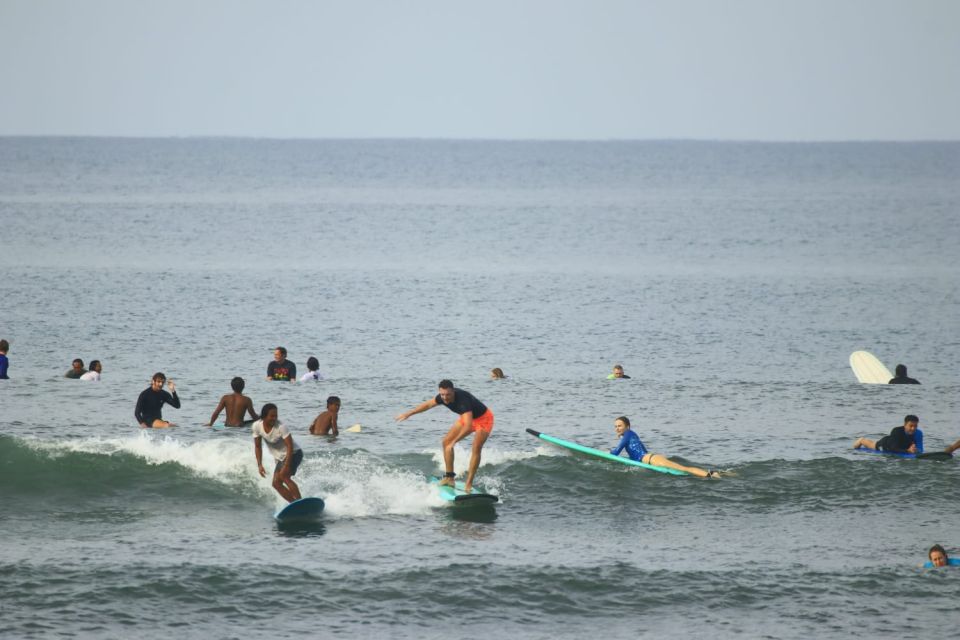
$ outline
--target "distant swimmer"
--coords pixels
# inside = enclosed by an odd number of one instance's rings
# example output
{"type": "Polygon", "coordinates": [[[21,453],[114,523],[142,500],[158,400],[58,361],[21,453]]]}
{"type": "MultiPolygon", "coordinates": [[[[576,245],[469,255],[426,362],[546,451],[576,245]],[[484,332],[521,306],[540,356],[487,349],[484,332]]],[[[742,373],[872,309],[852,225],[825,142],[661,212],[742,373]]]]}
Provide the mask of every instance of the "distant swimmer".
{"type": "Polygon", "coordinates": [[[928,562],[923,565],[923,568],[934,568],[953,567],[960,566],[960,559],[950,558],[942,545],[938,544],[934,544],[928,551],[928,562]]]}
{"type": "Polygon", "coordinates": [[[292,479],[303,459],[303,451],[295,442],[287,427],[278,420],[278,411],[276,405],[269,403],[262,407],[260,419],[253,423],[252,430],[256,460],[260,477],[267,477],[262,462],[262,443],[265,442],[276,462],[272,483],[276,491],[289,502],[301,499],[300,489],[292,479]]]}
{"type": "Polygon", "coordinates": [[[629,379],[632,377],[625,374],[624,371],[623,366],[617,363],[613,368],[612,373],[607,376],[607,379],[629,379]]]}
{"type": "Polygon", "coordinates": [[[681,465],[670,460],[666,456],[649,452],[640,439],[636,432],[631,429],[630,421],[625,415],[616,419],[614,423],[615,430],[620,438],[618,445],[609,452],[613,455],[618,456],[626,449],[628,457],[632,460],[655,466],[664,467],[685,472],[698,477],[720,477],[720,473],[713,470],[705,470],[695,467],[681,465]]]}
{"type": "Polygon", "coordinates": [[[75,379],[79,379],[83,375],[87,373],[87,369],[84,368],[84,363],[82,359],[77,358],[72,361],[72,368],[64,374],[64,378],[75,379]]]}
{"type": "Polygon", "coordinates": [[[308,370],[300,379],[300,381],[319,381],[324,379],[323,375],[319,372],[319,363],[316,357],[311,356],[307,361],[306,365],[308,370]]]}
{"type": "Polygon", "coordinates": [[[853,445],[853,449],[865,448],[892,453],[903,453],[918,454],[923,453],[923,433],[918,427],[919,420],[917,416],[911,414],[904,417],[904,425],[891,430],[890,434],[875,441],[864,437],[858,438],[853,445]]]}
{"type": "Polygon", "coordinates": [[[504,373],[501,368],[498,367],[491,370],[491,379],[505,379],[506,377],[504,373]]]}
{"type": "Polygon", "coordinates": [[[439,381],[439,392],[437,396],[422,403],[413,409],[394,417],[398,421],[403,421],[414,415],[428,410],[439,405],[443,405],[460,416],[447,433],[442,441],[445,470],[444,478],[439,482],[443,485],[455,486],[454,457],[454,447],[456,443],[468,437],[471,433],[475,433],[465,486],[465,491],[470,494],[475,475],[480,463],[482,449],[494,426],[494,416],[492,411],[470,393],[455,387],[449,379],[439,381]]]}
{"type": "Polygon", "coordinates": [[[172,380],[167,383],[170,392],[164,391],[163,386],[166,381],[166,375],[158,371],[152,378],[151,386],[141,393],[136,404],[135,413],[136,420],[142,428],[166,428],[175,425],[162,419],[162,404],[168,404],[175,408],[180,408],[181,406],[174,382],[172,380]]]}
{"type": "Polygon", "coordinates": [[[249,414],[252,422],[260,417],[255,412],[251,398],[242,394],[246,384],[242,377],[234,377],[231,381],[231,386],[233,393],[222,396],[207,426],[212,426],[216,421],[222,411],[226,409],[225,426],[230,427],[239,427],[244,426],[244,413],[249,414]]]}
{"type": "Polygon", "coordinates": [[[907,372],[907,367],[902,364],[898,364],[895,369],[895,377],[889,380],[888,384],[920,384],[918,380],[908,377],[907,372]]]}
{"type": "Polygon", "coordinates": [[[9,348],[9,342],[4,339],[0,339],[0,379],[9,379],[8,375],[9,361],[7,355],[9,348]]]}
{"type": "Polygon", "coordinates": [[[102,365],[99,360],[92,360],[90,363],[90,370],[79,377],[79,380],[90,381],[101,381],[102,365]]]}
{"type": "Polygon", "coordinates": [[[326,410],[318,415],[313,422],[310,428],[310,433],[314,435],[331,435],[335,436],[339,435],[337,420],[341,404],[340,398],[336,396],[328,396],[326,403],[326,410]]]}
{"type": "Polygon", "coordinates": [[[296,365],[287,358],[287,351],[284,347],[278,346],[274,351],[274,360],[268,364],[267,375],[267,380],[296,382],[296,365]]]}

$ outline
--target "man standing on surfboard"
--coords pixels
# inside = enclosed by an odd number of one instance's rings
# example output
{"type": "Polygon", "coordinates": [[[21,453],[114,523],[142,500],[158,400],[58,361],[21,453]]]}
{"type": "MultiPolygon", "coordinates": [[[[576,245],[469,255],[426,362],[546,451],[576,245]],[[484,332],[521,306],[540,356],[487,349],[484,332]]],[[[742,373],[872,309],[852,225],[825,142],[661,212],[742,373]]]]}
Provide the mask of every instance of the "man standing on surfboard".
{"type": "Polygon", "coordinates": [[[287,427],[278,420],[277,406],[269,402],[262,407],[260,419],[253,423],[252,430],[254,441],[255,456],[260,476],[266,478],[266,471],[262,463],[262,443],[266,444],[276,462],[272,482],[274,489],[290,503],[302,498],[299,488],[292,477],[296,472],[303,459],[303,450],[293,439],[287,427]]]}
{"type": "Polygon", "coordinates": [[[438,382],[439,392],[437,396],[422,403],[413,409],[394,417],[398,422],[406,420],[411,416],[428,410],[439,405],[444,405],[452,411],[460,416],[442,439],[445,473],[440,485],[455,486],[454,457],[454,447],[456,443],[468,437],[471,433],[475,433],[465,486],[466,493],[470,493],[475,475],[480,463],[482,449],[494,426],[494,416],[492,411],[467,391],[454,387],[452,381],[445,379],[438,382]]]}

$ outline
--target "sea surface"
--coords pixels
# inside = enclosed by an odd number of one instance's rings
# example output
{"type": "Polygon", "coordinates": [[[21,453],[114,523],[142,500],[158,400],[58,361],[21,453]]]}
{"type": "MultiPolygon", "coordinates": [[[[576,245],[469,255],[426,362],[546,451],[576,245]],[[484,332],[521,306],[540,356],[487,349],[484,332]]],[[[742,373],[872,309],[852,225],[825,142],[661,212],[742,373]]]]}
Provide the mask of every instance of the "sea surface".
{"type": "MultiPolygon", "coordinates": [[[[296,141],[222,139],[0,138],[0,337],[11,342],[9,379],[0,384],[0,638],[551,638],[684,636],[690,638],[953,638],[959,631],[960,570],[921,570],[933,542],[960,554],[960,463],[904,460],[852,453],[856,436],[879,437],[917,413],[928,450],[939,450],[960,437],[960,143],[773,144],[702,142],[296,141]],[[322,523],[282,528],[271,516],[283,503],[256,468],[248,430],[209,430],[205,425],[233,376],[243,376],[256,407],[272,401],[307,456],[296,478],[304,493],[327,500],[322,523]],[[439,441],[456,416],[441,406],[398,424],[393,417],[434,395],[440,378],[450,378],[493,408],[497,423],[484,451],[477,483],[502,498],[495,510],[456,510],[442,504],[425,480],[442,469],[439,441]],[[613,420],[626,414],[650,450],[731,474],[719,481],[670,476],[570,455],[526,434],[527,427],[601,449],[615,446],[613,420]],[[166,431],[141,431],[133,419],[134,402],[157,370],[176,382],[183,407],[163,413],[180,426],[166,431]],[[903,362],[921,386],[860,385],[847,364],[851,351],[868,349],[890,368],[903,362]],[[268,382],[265,368],[280,344],[303,373],[308,356],[318,357],[325,380],[307,385],[268,382]],[[363,424],[361,433],[311,437],[307,427],[332,393],[343,399],[339,425],[363,424]],[[104,362],[100,384],[62,377],[74,357],[104,362]],[[613,364],[622,364],[631,380],[606,380],[613,364]],[[505,370],[506,380],[489,380],[493,366],[505,370]]],[[[456,470],[466,470],[469,441],[457,449],[456,470]]]]}

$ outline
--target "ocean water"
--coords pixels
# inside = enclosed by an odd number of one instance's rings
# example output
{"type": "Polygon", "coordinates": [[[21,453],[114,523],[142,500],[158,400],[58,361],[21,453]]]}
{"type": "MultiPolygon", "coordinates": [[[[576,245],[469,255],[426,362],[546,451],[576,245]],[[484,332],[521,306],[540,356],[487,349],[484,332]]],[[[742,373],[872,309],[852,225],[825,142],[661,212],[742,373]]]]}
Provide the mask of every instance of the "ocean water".
{"type": "MultiPolygon", "coordinates": [[[[341,637],[364,638],[578,638],[601,631],[608,637],[954,638],[960,571],[919,569],[933,542],[960,553],[960,463],[901,460],[855,454],[848,448],[859,435],[878,436],[918,413],[929,451],[960,439],[960,144],[767,144],[686,142],[303,141],[0,138],[0,337],[10,341],[10,379],[0,382],[0,638],[154,638],[341,637]],[[327,501],[323,522],[306,527],[278,528],[271,515],[283,502],[257,474],[248,432],[203,427],[234,375],[243,376],[256,406],[273,401],[307,455],[297,477],[303,492],[327,501]],[[398,424],[392,417],[432,396],[444,376],[478,396],[497,414],[477,481],[503,499],[494,511],[447,509],[424,482],[442,467],[439,441],[455,417],[442,406],[398,424]],[[604,449],[616,444],[613,419],[627,414],[650,450],[734,474],[716,482],[668,476],[567,455],[525,433],[527,427],[604,449]],[[183,408],[163,412],[180,426],[151,433],[135,428],[133,404],[156,370],[177,382],[183,408]],[[891,368],[903,362],[922,386],[860,386],[846,363],[851,351],[869,349],[891,368]],[[302,371],[311,354],[320,360],[324,382],[293,385],[267,382],[264,371],[279,343],[302,371]],[[330,393],[342,397],[341,427],[360,422],[364,430],[332,439],[309,436],[306,429],[330,393]],[[61,377],[74,357],[103,361],[103,382],[86,384],[61,377]],[[616,362],[632,379],[604,379],[616,362]],[[507,380],[489,381],[490,368],[503,367],[507,380]]],[[[455,463],[464,471],[469,449],[461,446],[455,463]]]]}

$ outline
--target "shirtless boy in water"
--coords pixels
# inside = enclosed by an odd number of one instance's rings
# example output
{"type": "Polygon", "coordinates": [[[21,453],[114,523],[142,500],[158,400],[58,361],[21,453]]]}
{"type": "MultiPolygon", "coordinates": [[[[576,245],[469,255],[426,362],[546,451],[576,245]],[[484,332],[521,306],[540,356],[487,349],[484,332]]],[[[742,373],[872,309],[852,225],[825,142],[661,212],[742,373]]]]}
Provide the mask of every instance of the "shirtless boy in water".
{"type": "Polygon", "coordinates": [[[251,422],[260,418],[253,409],[252,399],[242,394],[246,382],[240,377],[234,377],[230,383],[234,393],[222,396],[207,426],[212,426],[224,409],[226,410],[225,425],[229,427],[239,427],[244,426],[244,413],[249,413],[251,422]]]}
{"type": "Polygon", "coordinates": [[[326,410],[317,416],[310,427],[310,433],[314,435],[331,435],[335,436],[339,435],[337,420],[341,404],[339,397],[335,396],[331,396],[327,398],[326,406],[326,410]]]}

